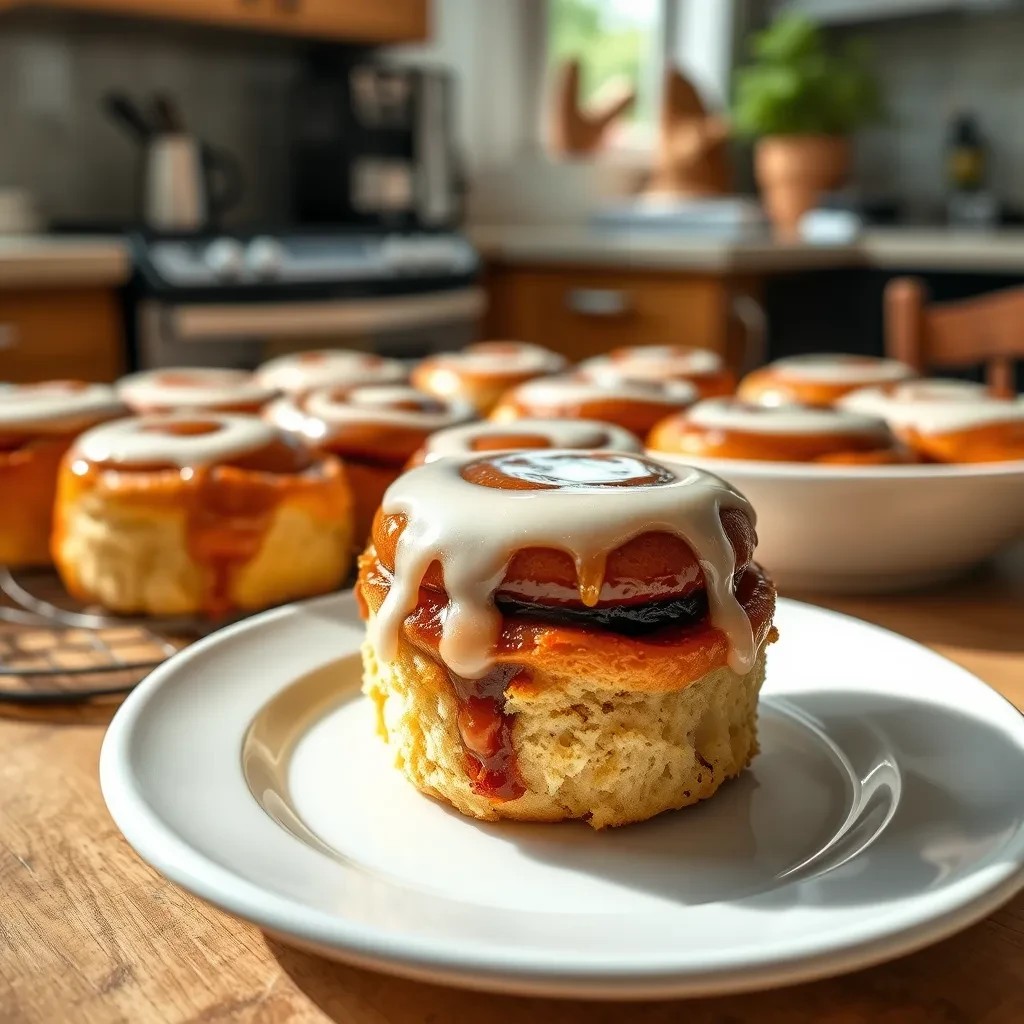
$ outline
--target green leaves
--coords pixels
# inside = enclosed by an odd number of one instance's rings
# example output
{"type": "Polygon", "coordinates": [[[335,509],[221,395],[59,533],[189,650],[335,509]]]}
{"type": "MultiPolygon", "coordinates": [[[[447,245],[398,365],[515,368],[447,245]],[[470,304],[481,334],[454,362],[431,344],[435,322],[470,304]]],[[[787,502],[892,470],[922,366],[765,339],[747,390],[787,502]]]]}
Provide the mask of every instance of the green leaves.
{"type": "Polygon", "coordinates": [[[739,68],[735,75],[733,122],[739,134],[753,136],[787,134],[847,134],[882,115],[882,105],[877,82],[868,68],[865,50],[861,44],[852,44],[839,53],[828,52],[822,31],[815,23],[800,15],[785,15],[752,38],[750,49],[757,62],[739,68]]]}

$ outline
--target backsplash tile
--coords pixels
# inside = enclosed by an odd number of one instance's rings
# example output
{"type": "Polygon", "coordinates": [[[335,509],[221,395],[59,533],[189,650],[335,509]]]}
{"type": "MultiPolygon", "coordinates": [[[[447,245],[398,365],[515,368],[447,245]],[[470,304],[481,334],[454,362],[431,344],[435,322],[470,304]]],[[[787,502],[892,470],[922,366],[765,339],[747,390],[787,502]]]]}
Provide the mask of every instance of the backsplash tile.
{"type": "Polygon", "coordinates": [[[857,143],[857,180],[870,191],[883,192],[905,199],[910,209],[923,215],[943,205],[945,198],[945,152],[951,115],[960,108],[976,115],[989,151],[989,185],[999,198],[1024,210],[1024,79],[1021,75],[1021,41],[1024,37],[1024,9],[1017,9],[904,19],[852,30],[848,34],[866,37],[873,47],[875,64],[883,83],[889,114],[888,122],[863,133],[857,143]]]}
{"type": "Polygon", "coordinates": [[[160,23],[129,23],[111,19],[43,15],[0,19],[0,186],[21,186],[33,191],[47,220],[105,221],[130,219],[137,210],[140,161],[137,146],[101,111],[101,96],[110,89],[122,89],[138,100],[147,100],[156,89],[177,97],[189,127],[212,145],[228,150],[242,161],[246,176],[246,194],[231,220],[275,221],[285,216],[287,201],[287,158],[285,148],[288,90],[299,63],[296,44],[178,27],[160,23]]]}

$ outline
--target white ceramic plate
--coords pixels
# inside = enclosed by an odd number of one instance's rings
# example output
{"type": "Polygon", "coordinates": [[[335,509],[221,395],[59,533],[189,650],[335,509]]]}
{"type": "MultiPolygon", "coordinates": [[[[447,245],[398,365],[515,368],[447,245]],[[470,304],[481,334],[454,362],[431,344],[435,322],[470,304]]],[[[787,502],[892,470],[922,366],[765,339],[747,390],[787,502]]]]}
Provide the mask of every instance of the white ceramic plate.
{"type": "Polygon", "coordinates": [[[614,998],[720,993],[788,983],[866,966],[933,942],[987,915],[1024,885],[1024,719],[992,690],[957,666],[895,634],[810,606],[782,600],[776,619],[783,637],[771,652],[762,711],[762,751],[753,768],[707,803],[642,824],[597,834],[583,825],[478,824],[417,793],[392,767],[359,691],[356,655],[362,632],[350,593],[269,612],[199,642],[156,671],[122,706],[107,735],[101,758],[102,787],[112,815],[136,851],[168,878],[212,903],[291,942],[333,958],[413,977],[500,991],[614,998]]]}

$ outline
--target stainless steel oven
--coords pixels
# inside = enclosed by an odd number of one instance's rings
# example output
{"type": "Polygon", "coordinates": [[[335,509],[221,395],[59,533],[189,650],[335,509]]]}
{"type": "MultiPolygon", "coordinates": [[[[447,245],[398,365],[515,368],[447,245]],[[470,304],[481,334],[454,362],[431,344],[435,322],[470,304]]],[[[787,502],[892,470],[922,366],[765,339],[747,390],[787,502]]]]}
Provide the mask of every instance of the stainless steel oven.
{"type": "Polygon", "coordinates": [[[311,348],[358,348],[403,358],[461,346],[477,338],[485,300],[478,282],[477,254],[465,239],[455,233],[392,235],[337,233],[283,235],[159,238],[138,236],[133,241],[135,269],[130,307],[135,363],[143,368],[189,365],[252,367],[276,355],[311,348]]]}

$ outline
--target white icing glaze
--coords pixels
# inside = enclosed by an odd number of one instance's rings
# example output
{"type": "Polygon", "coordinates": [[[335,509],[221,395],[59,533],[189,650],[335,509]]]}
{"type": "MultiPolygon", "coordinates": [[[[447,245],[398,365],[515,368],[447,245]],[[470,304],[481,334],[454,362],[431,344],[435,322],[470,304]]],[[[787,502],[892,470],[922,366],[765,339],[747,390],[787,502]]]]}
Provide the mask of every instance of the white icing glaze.
{"type": "Polygon", "coordinates": [[[524,342],[502,341],[477,343],[457,352],[442,353],[424,360],[422,366],[465,374],[513,378],[528,374],[548,374],[560,372],[568,365],[564,357],[540,346],[524,342]]]}
{"type": "Polygon", "coordinates": [[[1009,401],[992,398],[983,385],[971,382],[940,379],[932,380],[910,381],[891,389],[881,388],[860,389],[844,397],[839,404],[843,408],[861,412],[869,412],[882,417],[896,429],[911,428],[923,434],[953,433],[987,425],[1018,422],[1024,419],[1024,399],[1009,401]]]}
{"type": "Polygon", "coordinates": [[[859,435],[886,440],[890,433],[885,422],[879,417],[842,409],[828,409],[794,405],[774,406],[761,406],[729,398],[717,398],[699,402],[686,412],[686,420],[691,424],[713,430],[733,430],[751,434],[788,435],[827,435],[850,436],[859,435]]]}
{"type": "Polygon", "coordinates": [[[501,616],[492,599],[515,552],[532,547],[559,549],[572,556],[582,577],[587,566],[603,566],[608,554],[642,533],[666,531],[682,538],[695,553],[705,576],[712,624],[725,634],[729,647],[729,664],[737,673],[749,672],[756,654],[752,625],[734,593],[735,554],[720,520],[721,509],[740,509],[755,523],[754,512],[746,499],[722,479],[693,468],[654,463],[673,474],[671,483],[640,487],[599,487],[597,480],[622,480],[654,460],[628,454],[602,453],[599,462],[578,451],[550,450],[529,453],[530,460],[542,459],[571,486],[564,489],[506,490],[473,484],[461,476],[463,467],[482,458],[480,453],[440,459],[405,473],[387,490],[382,503],[384,514],[407,516],[407,525],[397,545],[393,581],[375,620],[375,640],[384,661],[395,659],[402,624],[417,605],[420,583],[431,564],[439,561],[449,602],[442,626],[439,655],[448,668],[466,678],[479,678],[488,672],[501,631],[501,616]]]}
{"type": "Polygon", "coordinates": [[[52,381],[28,385],[0,385],[0,428],[26,427],[41,433],[58,433],[75,431],[105,419],[125,414],[126,410],[111,387],[100,384],[77,385],[73,382],[52,381]]]}
{"type": "Polygon", "coordinates": [[[348,387],[365,384],[403,382],[408,376],[407,367],[400,361],[369,353],[347,350],[322,350],[285,355],[269,361],[257,369],[256,376],[263,386],[291,394],[300,394],[315,388],[330,387],[348,387]]]}
{"type": "Polygon", "coordinates": [[[696,401],[699,395],[694,385],[686,381],[631,381],[624,383],[606,383],[566,376],[537,379],[518,386],[502,398],[500,408],[512,401],[527,407],[558,409],[594,402],[619,401],[663,405],[669,408],[682,408],[696,401]]]}
{"type": "Polygon", "coordinates": [[[854,355],[820,353],[794,356],[780,359],[768,365],[768,369],[788,379],[827,384],[878,384],[914,377],[914,370],[909,366],[896,360],[854,355]]]}
{"type": "Polygon", "coordinates": [[[439,399],[402,384],[363,385],[340,392],[338,388],[325,388],[314,390],[298,401],[286,398],[274,403],[267,412],[267,418],[284,429],[303,434],[313,440],[329,436],[331,428],[363,424],[428,431],[438,430],[472,419],[476,412],[469,403],[455,399],[439,399]],[[402,403],[419,402],[424,408],[414,410],[399,408],[402,403]],[[432,407],[439,404],[443,406],[440,411],[432,407]]]}
{"type": "Polygon", "coordinates": [[[98,463],[127,466],[165,463],[185,468],[215,464],[226,459],[260,449],[280,438],[280,432],[271,425],[254,416],[227,414],[204,413],[200,416],[193,414],[171,414],[129,418],[102,425],[81,435],[71,448],[71,457],[98,463]],[[216,424],[218,429],[208,433],[184,435],[161,431],[161,426],[197,422],[216,424]]]}
{"type": "Polygon", "coordinates": [[[431,435],[425,446],[425,461],[430,462],[439,458],[466,454],[474,451],[472,443],[481,438],[513,435],[535,435],[545,438],[552,448],[574,449],[609,450],[628,452],[641,452],[643,448],[638,438],[630,432],[618,426],[590,420],[548,419],[519,419],[512,424],[496,422],[478,422],[450,428],[431,435]]]}
{"type": "Polygon", "coordinates": [[[724,365],[721,356],[710,350],[680,346],[638,346],[634,348],[618,349],[607,355],[594,357],[579,364],[579,371],[589,378],[600,382],[613,383],[626,379],[645,380],[658,380],[705,376],[722,372],[724,365]]]}
{"type": "Polygon", "coordinates": [[[217,410],[229,406],[257,406],[269,402],[276,394],[276,390],[257,381],[253,374],[244,370],[198,367],[194,368],[171,368],[140,372],[125,377],[117,382],[116,388],[123,401],[138,412],[153,412],[197,410],[217,410]]]}

